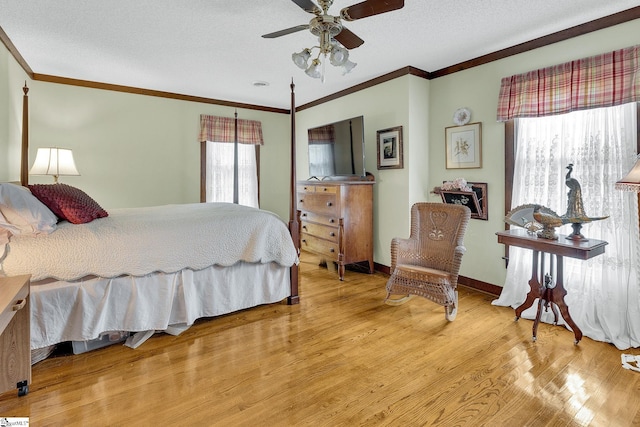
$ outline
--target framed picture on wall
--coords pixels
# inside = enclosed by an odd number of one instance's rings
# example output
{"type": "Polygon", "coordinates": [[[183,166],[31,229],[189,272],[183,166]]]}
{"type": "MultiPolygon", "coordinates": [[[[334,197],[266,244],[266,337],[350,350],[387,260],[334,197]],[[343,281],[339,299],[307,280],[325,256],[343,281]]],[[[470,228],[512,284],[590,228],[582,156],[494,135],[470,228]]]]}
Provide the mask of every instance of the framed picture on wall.
{"type": "Polygon", "coordinates": [[[439,193],[444,203],[453,204],[460,204],[469,207],[471,211],[471,218],[483,220],[488,220],[488,214],[487,183],[473,183],[469,182],[467,183],[471,188],[471,192],[456,190],[440,190],[439,193]]]}
{"type": "Polygon", "coordinates": [[[402,126],[400,126],[377,131],[377,169],[399,169],[403,168],[403,155],[402,126]]]}
{"type": "Polygon", "coordinates": [[[482,152],[481,129],[481,123],[477,122],[462,126],[445,127],[445,135],[446,169],[482,168],[482,152]]]}

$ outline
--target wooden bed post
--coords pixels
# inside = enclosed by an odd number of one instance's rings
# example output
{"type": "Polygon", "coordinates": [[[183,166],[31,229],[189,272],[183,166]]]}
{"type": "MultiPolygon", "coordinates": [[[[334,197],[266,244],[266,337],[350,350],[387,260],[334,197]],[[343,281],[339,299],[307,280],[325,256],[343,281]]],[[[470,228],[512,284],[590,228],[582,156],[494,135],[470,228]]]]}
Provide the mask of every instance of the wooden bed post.
{"type": "Polygon", "coordinates": [[[28,132],[29,128],[28,121],[28,93],[29,89],[25,80],[25,84],[23,88],[24,95],[23,96],[23,110],[22,133],[21,159],[20,180],[22,186],[28,186],[28,159],[29,139],[28,132]]]}
{"type": "Polygon", "coordinates": [[[238,167],[238,114],[236,109],[234,113],[234,156],[233,187],[233,204],[239,204],[239,200],[238,167]]]}
{"type": "MultiPolygon", "coordinates": [[[[290,207],[289,230],[295,246],[298,255],[300,255],[300,213],[297,209],[296,202],[296,148],[295,125],[295,95],[294,90],[295,86],[292,78],[291,85],[291,110],[290,114],[291,120],[291,165],[290,188],[290,207]]],[[[293,265],[290,269],[291,295],[288,298],[288,305],[299,304],[298,285],[299,274],[298,265],[293,265]]]]}

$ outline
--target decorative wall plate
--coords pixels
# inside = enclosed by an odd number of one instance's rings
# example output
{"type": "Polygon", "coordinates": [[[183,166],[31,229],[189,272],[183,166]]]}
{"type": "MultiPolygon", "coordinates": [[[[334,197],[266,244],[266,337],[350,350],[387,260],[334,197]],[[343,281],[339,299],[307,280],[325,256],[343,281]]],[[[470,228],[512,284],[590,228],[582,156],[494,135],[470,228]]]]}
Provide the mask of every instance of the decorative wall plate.
{"type": "Polygon", "coordinates": [[[455,112],[453,116],[453,121],[456,125],[460,126],[469,123],[469,122],[471,118],[471,113],[469,109],[465,108],[460,108],[455,111],[455,112]]]}

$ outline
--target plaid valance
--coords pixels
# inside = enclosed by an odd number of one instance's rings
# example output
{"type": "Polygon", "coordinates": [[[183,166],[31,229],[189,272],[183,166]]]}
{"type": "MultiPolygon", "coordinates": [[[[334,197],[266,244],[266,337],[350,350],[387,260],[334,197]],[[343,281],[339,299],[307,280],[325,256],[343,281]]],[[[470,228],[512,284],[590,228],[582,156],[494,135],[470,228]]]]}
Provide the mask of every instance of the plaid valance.
{"type": "Polygon", "coordinates": [[[199,142],[207,141],[216,142],[235,142],[235,123],[237,119],[237,140],[239,143],[260,145],[264,144],[261,126],[261,122],[257,121],[207,115],[200,115],[200,127],[199,142]]]}
{"type": "Polygon", "coordinates": [[[327,125],[325,126],[319,127],[308,130],[308,134],[309,144],[326,144],[335,143],[335,131],[333,125],[327,125]]]}
{"type": "Polygon", "coordinates": [[[497,121],[505,121],[516,118],[545,116],[592,108],[605,107],[640,101],[640,45],[602,54],[508,77],[502,78],[498,104],[497,121]]]}

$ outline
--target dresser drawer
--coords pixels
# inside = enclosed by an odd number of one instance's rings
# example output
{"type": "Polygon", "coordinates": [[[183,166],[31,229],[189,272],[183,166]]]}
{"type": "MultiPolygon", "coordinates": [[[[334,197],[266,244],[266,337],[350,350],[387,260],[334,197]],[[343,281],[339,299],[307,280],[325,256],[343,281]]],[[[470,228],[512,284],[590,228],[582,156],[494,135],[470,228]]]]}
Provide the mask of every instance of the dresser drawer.
{"type": "Polygon", "coordinates": [[[339,208],[335,193],[316,193],[312,194],[298,193],[298,207],[301,211],[312,212],[319,214],[338,217],[339,208]]]}
{"type": "Polygon", "coordinates": [[[337,243],[318,238],[307,233],[302,232],[302,236],[301,249],[310,251],[327,256],[330,260],[337,260],[339,251],[339,247],[337,243]]]}
{"type": "Polygon", "coordinates": [[[316,189],[316,186],[312,185],[297,185],[297,193],[315,193],[316,189]]]}
{"type": "Polygon", "coordinates": [[[338,193],[340,187],[336,186],[325,186],[317,185],[319,186],[315,186],[315,191],[316,193],[329,194],[334,194],[338,193]]]}
{"type": "Polygon", "coordinates": [[[330,226],[307,222],[308,221],[302,221],[302,232],[305,233],[328,240],[337,244],[338,240],[338,228],[330,226]]]}
{"type": "Polygon", "coordinates": [[[301,218],[303,222],[312,222],[326,225],[336,227],[338,226],[339,222],[338,218],[333,216],[322,215],[312,212],[302,211],[301,218]]]}

